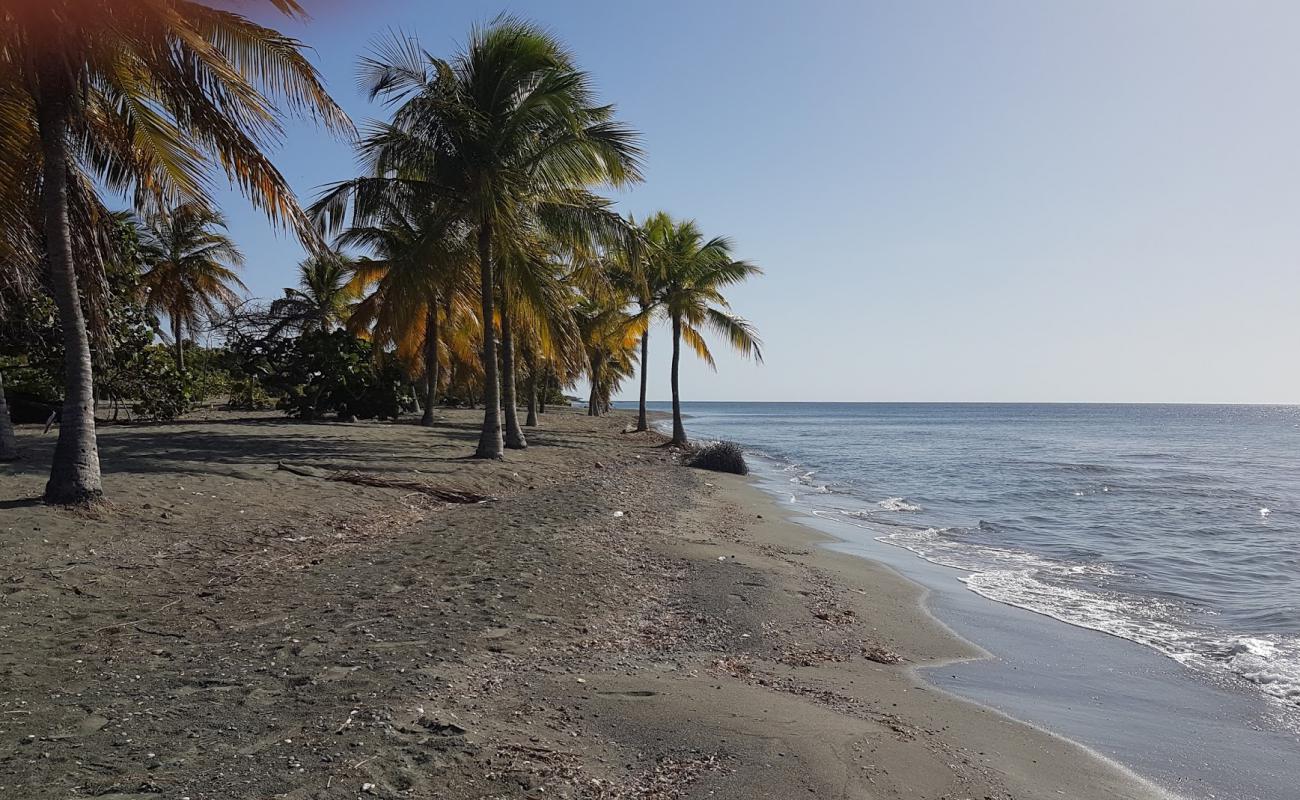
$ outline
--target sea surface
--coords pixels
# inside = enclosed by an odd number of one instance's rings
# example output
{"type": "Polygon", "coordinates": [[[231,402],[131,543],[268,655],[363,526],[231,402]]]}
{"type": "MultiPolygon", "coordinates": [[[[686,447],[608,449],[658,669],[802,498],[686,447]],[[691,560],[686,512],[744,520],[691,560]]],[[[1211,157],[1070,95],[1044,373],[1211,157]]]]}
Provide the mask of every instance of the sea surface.
{"type": "Polygon", "coordinates": [[[1300,406],[989,404],[685,403],[688,432],[695,438],[735,440],[751,454],[758,470],[783,478],[783,493],[806,514],[854,526],[868,536],[933,563],[958,569],[966,589],[983,597],[1137,643],[1181,665],[1189,676],[1264,698],[1283,725],[1300,732],[1300,406]]]}

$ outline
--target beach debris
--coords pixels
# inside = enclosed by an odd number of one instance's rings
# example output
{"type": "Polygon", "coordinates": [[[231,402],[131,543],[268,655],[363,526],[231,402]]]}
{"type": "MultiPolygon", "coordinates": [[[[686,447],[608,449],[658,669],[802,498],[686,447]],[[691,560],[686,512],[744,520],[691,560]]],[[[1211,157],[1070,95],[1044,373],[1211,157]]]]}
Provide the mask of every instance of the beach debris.
{"type": "Polygon", "coordinates": [[[301,476],[382,488],[394,488],[423,494],[443,502],[455,504],[475,504],[490,501],[496,498],[468,491],[435,487],[421,482],[389,478],[357,471],[331,471],[311,466],[279,461],[276,468],[301,476]]]}
{"type": "Polygon", "coordinates": [[[361,792],[368,794],[376,794],[376,784],[367,782],[361,785],[361,792]]]}
{"type": "Polygon", "coordinates": [[[704,446],[692,452],[687,459],[688,466],[715,471],[741,475],[748,475],[748,468],[743,455],[743,450],[739,444],[733,442],[721,441],[704,446]]]}
{"type": "Polygon", "coordinates": [[[614,517],[621,517],[626,516],[624,512],[620,510],[621,511],[614,511],[613,514],[614,517]]]}
{"type": "Polygon", "coordinates": [[[900,664],[904,660],[901,655],[878,645],[863,645],[862,652],[864,658],[874,662],[889,665],[900,664]]]}

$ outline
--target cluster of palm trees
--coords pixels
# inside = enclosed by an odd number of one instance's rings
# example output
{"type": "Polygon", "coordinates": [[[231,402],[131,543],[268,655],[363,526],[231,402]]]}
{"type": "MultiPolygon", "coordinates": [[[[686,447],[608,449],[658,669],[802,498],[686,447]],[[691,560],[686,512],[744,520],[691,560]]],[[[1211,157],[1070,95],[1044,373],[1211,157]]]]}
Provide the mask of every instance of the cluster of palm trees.
{"type": "MultiPolygon", "coordinates": [[[[50,289],[60,309],[67,355],[67,398],[46,500],[59,503],[91,501],[101,494],[90,373],[89,338],[82,308],[102,252],[90,234],[104,215],[93,185],[130,190],[145,218],[149,302],[169,318],[180,364],[184,333],[201,311],[233,299],[241,258],[207,195],[208,173],[217,163],[274,220],[293,227],[314,254],[301,265],[301,283],[272,305],[277,317],[303,331],[346,325],[424,378],[427,425],[444,376],[468,375],[479,385],[485,411],[476,456],[500,459],[506,449],[526,449],[525,433],[548,387],[589,380],[589,414],[601,414],[620,383],[642,365],[639,429],[645,429],[646,361],[651,324],[665,318],[673,331],[674,442],[686,443],[677,396],[681,342],[712,363],[704,332],[719,333],[740,352],[762,358],[754,328],[730,311],[721,290],[759,271],[734,257],[729,240],[704,238],[695,224],[657,213],[640,224],[620,216],[596,189],[631,185],[641,179],[640,137],[594,97],[590,78],[552,35],[524,21],[505,17],[473,30],[465,47],[451,59],[436,58],[408,36],[394,35],[362,61],[362,81],[391,114],[364,127],[356,141],[363,174],[331,186],[304,212],[262,151],[280,135],[280,107],[308,114],[335,131],[351,133],[351,124],[329,97],[296,42],[233,13],[190,2],[137,3],[130,0],[53,0],[45,5],[0,1],[0,225],[0,257],[19,274],[47,261],[50,289]],[[529,414],[519,422],[520,388],[529,414]]],[[[294,0],[267,0],[285,14],[302,14],[294,0]]]]}

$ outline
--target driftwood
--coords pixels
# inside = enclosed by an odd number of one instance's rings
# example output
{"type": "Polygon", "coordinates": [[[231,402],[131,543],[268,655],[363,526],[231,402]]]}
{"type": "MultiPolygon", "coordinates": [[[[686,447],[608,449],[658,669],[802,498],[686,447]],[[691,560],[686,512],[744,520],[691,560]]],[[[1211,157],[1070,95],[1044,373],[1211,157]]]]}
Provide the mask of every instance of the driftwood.
{"type": "Polygon", "coordinates": [[[277,468],[302,476],[374,487],[399,489],[422,494],[443,502],[457,504],[475,504],[495,499],[489,496],[462,490],[438,488],[420,482],[388,478],[356,471],[331,471],[315,467],[278,461],[277,468]]]}

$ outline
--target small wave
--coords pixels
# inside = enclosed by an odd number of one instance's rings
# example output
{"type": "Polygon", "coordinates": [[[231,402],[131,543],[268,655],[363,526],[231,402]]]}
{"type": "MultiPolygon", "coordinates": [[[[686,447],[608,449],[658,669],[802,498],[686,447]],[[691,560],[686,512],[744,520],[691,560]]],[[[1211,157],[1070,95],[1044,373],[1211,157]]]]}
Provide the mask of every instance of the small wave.
{"type": "Polygon", "coordinates": [[[878,502],[877,506],[885,511],[902,512],[918,512],[923,510],[921,506],[908,502],[904,497],[892,497],[878,502]]]}
{"type": "Polygon", "coordinates": [[[1023,552],[963,541],[963,528],[903,529],[877,538],[882,542],[907,549],[932,562],[971,573],[961,580],[971,590],[991,600],[1026,609],[1083,628],[1087,628],[1143,644],[1188,667],[1209,672],[1222,671],[1253,684],[1273,698],[1300,706],[1300,637],[1272,636],[1237,636],[1199,628],[1189,620],[1188,610],[1174,603],[1150,597],[1141,597],[1106,591],[1100,586],[1106,576],[1115,574],[1111,566],[1098,563],[1065,563],[1023,552]]]}

